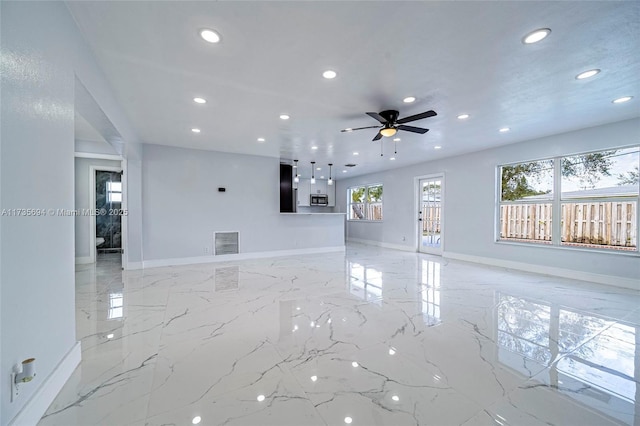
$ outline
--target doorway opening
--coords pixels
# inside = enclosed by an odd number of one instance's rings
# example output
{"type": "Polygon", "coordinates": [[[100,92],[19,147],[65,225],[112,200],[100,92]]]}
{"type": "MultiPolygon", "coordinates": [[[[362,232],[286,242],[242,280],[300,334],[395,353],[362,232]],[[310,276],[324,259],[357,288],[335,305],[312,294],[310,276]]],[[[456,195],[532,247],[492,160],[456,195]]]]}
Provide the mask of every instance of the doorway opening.
{"type": "Polygon", "coordinates": [[[418,223],[417,230],[418,252],[440,255],[442,254],[444,242],[443,237],[443,227],[444,223],[442,214],[444,202],[444,174],[433,175],[417,178],[417,190],[416,199],[418,207],[418,223]]]}
{"type": "Polygon", "coordinates": [[[122,208],[122,190],[121,171],[95,170],[95,227],[97,262],[120,263],[122,250],[122,222],[121,218],[122,208]]]}

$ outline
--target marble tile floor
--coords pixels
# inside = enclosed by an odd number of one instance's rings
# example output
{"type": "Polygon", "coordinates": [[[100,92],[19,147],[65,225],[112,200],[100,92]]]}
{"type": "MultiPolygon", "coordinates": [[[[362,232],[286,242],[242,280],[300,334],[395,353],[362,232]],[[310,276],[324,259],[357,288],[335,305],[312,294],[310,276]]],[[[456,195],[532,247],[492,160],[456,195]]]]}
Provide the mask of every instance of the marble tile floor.
{"type": "Polygon", "coordinates": [[[38,425],[286,425],[639,425],[640,420],[640,304],[640,292],[367,246],[349,245],[346,252],[150,269],[142,271],[121,271],[117,261],[77,267],[77,338],[82,341],[83,360],[38,425]]]}

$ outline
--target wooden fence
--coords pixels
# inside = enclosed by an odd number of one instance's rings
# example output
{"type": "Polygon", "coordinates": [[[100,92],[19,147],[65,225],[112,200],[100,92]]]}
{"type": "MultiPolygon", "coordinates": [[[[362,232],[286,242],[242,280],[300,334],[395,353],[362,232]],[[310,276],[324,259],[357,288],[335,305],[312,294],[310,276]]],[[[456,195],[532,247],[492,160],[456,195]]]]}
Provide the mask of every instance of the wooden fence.
{"type": "Polygon", "coordinates": [[[422,220],[423,232],[429,231],[429,233],[441,233],[441,207],[440,203],[432,203],[422,205],[422,220]]]}
{"type": "MultiPolygon", "coordinates": [[[[606,246],[635,248],[637,244],[637,214],[635,201],[610,201],[608,202],[589,202],[563,203],[561,217],[561,241],[566,244],[606,246]]],[[[552,229],[552,203],[542,203],[540,204],[509,204],[500,206],[500,237],[506,239],[515,239],[544,242],[550,242],[552,229]]]]}
{"type": "Polygon", "coordinates": [[[351,211],[349,219],[354,220],[382,220],[383,216],[382,203],[372,203],[365,205],[365,203],[352,203],[351,206],[351,211]]]}

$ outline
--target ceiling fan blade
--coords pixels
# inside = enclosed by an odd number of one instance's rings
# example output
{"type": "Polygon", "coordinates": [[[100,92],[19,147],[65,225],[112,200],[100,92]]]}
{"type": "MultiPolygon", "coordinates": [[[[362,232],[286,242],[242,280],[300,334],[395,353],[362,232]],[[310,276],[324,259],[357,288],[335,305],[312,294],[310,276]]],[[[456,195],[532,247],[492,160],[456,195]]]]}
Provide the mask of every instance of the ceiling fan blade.
{"type": "Polygon", "coordinates": [[[376,141],[381,139],[383,135],[379,132],[378,132],[374,138],[373,137],[372,141],[376,141]]]}
{"type": "Polygon", "coordinates": [[[421,128],[412,126],[400,125],[397,127],[400,131],[401,130],[407,131],[415,133],[424,134],[429,131],[429,129],[421,128]]]}
{"type": "Polygon", "coordinates": [[[369,126],[365,127],[355,128],[350,128],[341,130],[341,132],[348,132],[365,129],[376,128],[380,128],[383,126],[369,126]]]}
{"type": "Polygon", "coordinates": [[[435,111],[431,110],[422,113],[403,118],[396,121],[397,124],[402,124],[430,117],[436,116],[437,114],[435,111]]]}
{"type": "Polygon", "coordinates": [[[385,124],[387,123],[387,120],[379,114],[375,112],[367,112],[366,114],[380,122],[380,123],[385,124]]]}

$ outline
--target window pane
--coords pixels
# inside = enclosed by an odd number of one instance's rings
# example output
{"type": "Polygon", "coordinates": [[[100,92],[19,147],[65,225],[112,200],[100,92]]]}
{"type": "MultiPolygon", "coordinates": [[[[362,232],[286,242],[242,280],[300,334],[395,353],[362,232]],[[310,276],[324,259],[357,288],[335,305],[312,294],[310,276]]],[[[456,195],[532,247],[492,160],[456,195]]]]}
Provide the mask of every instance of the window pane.
{"type": "Polygon", "coordinates": [[[635,251],[637,246],[637,231],[635,230],[637,221],[637,203],[636,199],[621,198],[617,201],[599,202],[594,202],[587,200],[582,200],[570,203],[562,203],[562,246],[576,246],[592,248],[635,251]]]}
{"type": "Polygon", "coordinates": [[[368,197],[367,201],[370,202],[378,202],[382,201],[383,190],[383,186],[381,185],[375,185],[377,186],[372,186],[368,187],[368,197]]]}
{"type": "Polygon", "coordinates": [[[636,196],[638,195],[639,147],[611,150],[561,158],[562,176],[562,191],[561,195],[562,199],[581,198],[593,198],[598,197],[602,198],[636,196]]]}
{"type": "Polygon", "coordinates": [[[107,192],[122,192],[122,183],[120,182],[107,182],[107,192]]]}
{"type": "Polygon", "coordinates": [[[562,158],[562,188],[561,197],[563,201],[571,201],[562,203],[562,245],[580,247],[634,251],[637,246],[637,205],[638,189],[639,147],[603,151],[562,158]]]}
{"type": "Polygon", "coordinates": [[[552,203],[533,203],[511,204],[500,204],[500,239],[521,241],[536,242],[551,244],[552,236],[552,203]]]}
{"type": "Polygon", "coordinates": [[[355,203],[364,203],[365,199],[365,191],[366,193],[365,187],[359,187],[355,188],[350,189],[350,202],[355,203]]]}
{"type": "Polygon", "coordinates": [[[553,160],[542,160],[528,163],[523,163],[501,167],[501,200],[506,201],[529,200],[534,201],[538,199],[552,199],[553,181],[553,160]]]}

